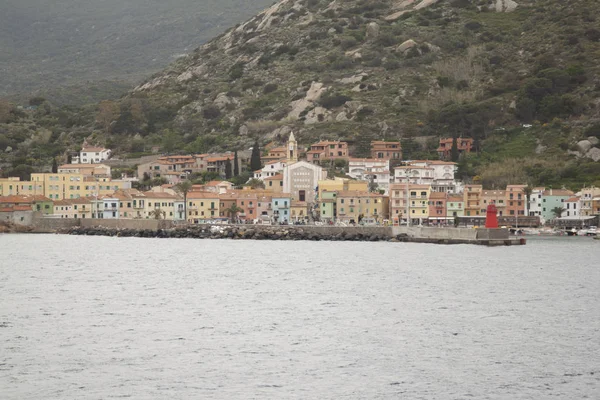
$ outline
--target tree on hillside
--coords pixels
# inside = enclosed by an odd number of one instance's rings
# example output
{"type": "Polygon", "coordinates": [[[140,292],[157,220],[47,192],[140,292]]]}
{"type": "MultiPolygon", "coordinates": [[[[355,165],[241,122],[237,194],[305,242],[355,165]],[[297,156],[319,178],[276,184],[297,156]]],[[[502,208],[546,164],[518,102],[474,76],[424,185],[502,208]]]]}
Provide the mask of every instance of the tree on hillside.
{"type": "Polygon", "coordinates": [[[259,146],[258,140],[257,138],[252,149],[250,164],[251,172],[259,170],[262,168],[261,159],[260,147],[259,146]]]}
{"type": "Polygon", "coordinates": [[[453,162],[457,162],[459,159],[459,152],[458,148],[457,137],[455,136],[454,135],[451,150],[451,161],[453,162]]]}
{"type": "Polygon", "coordinates": [[[57,173],[58,171],[58,166],[56,158],[54,158],[53,161],[52,166],[52,170],[51,168],[52,173],[57,173]]]}
{"type": "Polygon", "coordinates": [[[225,177],[227,180],[232,178],[232,164],[231,159],[228,159],[225,165],[225,177]]]}
{"type": "Polygon", "coordinates": [[[113,101],[106,100],[99,103],[98,112],[96,116],[96,120],[103,128],[106,134],[110,133],[111,127],[112,122],[118,118],[120,112],[119,105],[113,101]]]}
{"type": "Polygon", "coordinates": [[[562,214],[565,210],[564,208],[560,207],[555,207],[551,210],[555,217],[556,218],[560,218],[562,214]]]}
{"type": "Polygon", "coordinates": [[[188,180],[187,180],[180,182],[174,186],[175,191],[179,193],[183,196],[184,200],[184,211],[185,219],[187,222],[187,196],[189,191],[191,191],[192,187],[192,182],[188,180]]]}
{"type": "Polygon", "coordinates": [[[239,167],[238,154],[237,149],[234,153],[234,157],[233,176],[235,176],[235,177],[239,176],[239,167]]]}

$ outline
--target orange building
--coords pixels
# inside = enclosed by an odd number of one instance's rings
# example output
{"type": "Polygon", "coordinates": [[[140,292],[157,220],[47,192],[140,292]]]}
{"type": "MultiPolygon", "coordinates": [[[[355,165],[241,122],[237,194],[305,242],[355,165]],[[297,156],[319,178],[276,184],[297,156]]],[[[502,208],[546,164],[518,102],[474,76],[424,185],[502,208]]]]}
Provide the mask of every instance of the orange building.
{"type": "Polygon", "coordinates": [[[500,216],[507,216],[506,209],[506,190],[483,190],[481,197],[481,205],[480,209],[481,215],[486,215],[487,208],[490,204],[494,204],[498,210],[497,215],[500,216]]]}
{"type": "Polygon", "coordinates": [[[371,158],[375,159],[386,160],[399,160],[402,158],[402,154],[401,143],[399,142],[375,141],[371,141],[371,158]]]}
{"type": "Polygon", "coordinates": [[[526,216],[526,197],[524,191],[526,185],[507,185],[506,190],[506,197],[505,201],[506,205],[506,216],[526,216]]]}
{"type": "MultiPolygon", "coordinates": [[[[449,159],[451,156],[451,152],[454,138],[440,138],[439,146],[437,151],[441,159],[449,159]]],[[[457,138],[457,147],[459,154],[468,153],[472,152],[473,146],[473,138],[457,138]]]]}
{"type": "Polygon", "coordinates": [[[339,159],[347,159],[349,154],[348,151],[348,146],[347,142],[335,141],[322,141],[315,144],[311,145],[310,150],[306,154],[308,162],[314,162],[318,163],[322,161],[334,160],[339,159]]]}
{"type": "Polygon", "coordinates": [[[445,224],[447,221],[447,206],[448,194],[444,192],[431,192],[429,196],[429,223],[438,224],[445,224]]]}

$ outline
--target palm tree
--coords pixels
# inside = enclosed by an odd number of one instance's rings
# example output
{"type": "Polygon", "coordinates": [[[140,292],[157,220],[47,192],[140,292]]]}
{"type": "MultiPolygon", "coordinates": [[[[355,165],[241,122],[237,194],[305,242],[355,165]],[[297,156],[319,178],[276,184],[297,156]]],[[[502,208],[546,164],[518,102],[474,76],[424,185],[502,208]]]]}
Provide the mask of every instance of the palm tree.
{"type": "Polygon", "coordinates": [[[150,216],[157,220],[164,219],[166,218],[166,213],[165,211],[160,209],[161,208],[157,208],[149,212],[149,216],[150,216]]]}
{"type": "Polygon", "coordinates": [[[556,207],[551,210],[552,212],[555,216],[555,218],[560,218],[563,212],[567,210],[566,209],[561,207],[556,207]]]}
{"type": "Polygon", "coordinates": [[[184,199],[184,209],[185,221],[187,221],[188,214],[187,213],[187,195],[190,190],[191,192],[192,186],[192,182],[188,180],[186,180],[176,184],[174,187],[174,190],[182,195],[184,199]]]}
{"type": "Polygon", "coordinates": [[[237,214],[242,211],[244,210],[238,206],[237,205],[236,203],[233,203],[230,207],[224,210],[231,219],[233,223],[237,221],[237,214]]]}

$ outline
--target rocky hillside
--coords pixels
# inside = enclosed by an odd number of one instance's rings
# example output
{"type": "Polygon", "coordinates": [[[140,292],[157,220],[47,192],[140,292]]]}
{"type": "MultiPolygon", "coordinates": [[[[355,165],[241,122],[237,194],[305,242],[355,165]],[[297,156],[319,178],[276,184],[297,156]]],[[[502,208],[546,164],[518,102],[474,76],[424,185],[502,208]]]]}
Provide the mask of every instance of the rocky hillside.
{"type": "Polygon", "coordinates": [[[292,129],[302,145],[321,139],[343,139],[351,142],[355,155],[364,155],[372,139],[402,139],[405,157],[434,157],[438,136],[473,136],[479,153],[460,162],[461,174],[467,179],[477,177],[490,186],[519,181],[537,184],[579,186],[600,180],[600,151],[596,140],[600,135],[600,37],[596,16],[600,14],[600,3],[593,0],[560,1],[464,0],[281,0],[247,22],[232,28],[145,81],[117,103],[105,104],[96,110],[95,131],[86,137],[89,141],[116,147],[122,152],[140,152],[157,145],[167,151],[198,152],[249,147],[257,136],[262,142],[283,140],[292,129]],[[113,123],[97,116],[108,109],[113,123]]]}

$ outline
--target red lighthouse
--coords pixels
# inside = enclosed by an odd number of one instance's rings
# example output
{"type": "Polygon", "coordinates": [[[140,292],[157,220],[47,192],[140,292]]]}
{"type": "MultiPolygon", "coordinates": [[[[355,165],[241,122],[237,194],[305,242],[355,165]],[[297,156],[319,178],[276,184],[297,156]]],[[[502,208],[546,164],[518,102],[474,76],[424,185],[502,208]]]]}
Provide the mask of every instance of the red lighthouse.
{"type": "Polygon", "coordinates": [[[497,209],[494,203],[487,206],[487,212],[485,226],[487,228],[498,228],[497,209]]]}

